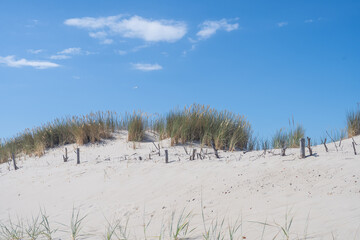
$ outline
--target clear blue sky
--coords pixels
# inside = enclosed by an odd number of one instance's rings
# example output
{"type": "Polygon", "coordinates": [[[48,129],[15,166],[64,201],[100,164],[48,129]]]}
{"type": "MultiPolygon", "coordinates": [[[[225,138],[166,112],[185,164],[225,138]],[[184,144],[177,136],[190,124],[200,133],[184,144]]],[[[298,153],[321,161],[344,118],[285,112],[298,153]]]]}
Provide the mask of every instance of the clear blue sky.
{"type": "Polygon", "coordinates": [[[345,126],[345,114],[360,102],[360,1],[239,1],[184,0],[180,1],[124,1],[71,1],[59,0],[33,1],[1,0],[0,5],[0,137],[9,137],[24,129],[33,127],[58,117],[86,113],[99,110],[113,110],[119,112],[138,110],[153,113],[164,113],[176,106],[182,106],[194,103],[207,104],[218,109],[227,109],[247,116],[258,136],[270,136],[279,128],[288,126],[288,121],[292,116],[306,128],[308,135],[317,139],[327,130],[339,129],[345,126]]]}

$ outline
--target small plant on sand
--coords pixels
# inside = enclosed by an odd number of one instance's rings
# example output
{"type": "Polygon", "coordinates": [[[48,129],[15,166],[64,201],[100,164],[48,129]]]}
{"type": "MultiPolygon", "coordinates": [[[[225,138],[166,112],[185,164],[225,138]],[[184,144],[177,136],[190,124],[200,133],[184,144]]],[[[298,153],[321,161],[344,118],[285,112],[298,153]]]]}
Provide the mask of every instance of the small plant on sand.
{"type": "Polygon", "coordinates": [[[305,130],[302,125],[298,124],[295,125],[294,120],[293,118],[291,123],[289,120],[289,124],[290,128],[289,130],[283,128],[277,131],[273,137],[272,142],[272,144],[273,148],[278,149],[283,149],[283,151],[287,148],[298,148],[300,144],[300,139],[305,137],[305,130]]]}
{"type": "Polygon", "coordinates": [[[347,125],[347,129],[348,137],[353,137],[359,135],[360,135],[360,105],[357,110],[348,112],[347,117],[346,115],[347,125]]]}
{"type": "Polygon", "coordinates": [[[195,230],[195,228],[191,229],[190,228],[190,221],[192,217],[191,212],[187,213],[185,213],[185,209],[183,209],[179,216],[178,215],[177,220],[175,224],[175,217],[176,213],[172,211],[171,219],[169,227],[169,235],[170,239],[174,240],[178,240],[186,238],[189,234],[195,230]]]}
{"type": "Polygon", "coordinates": [[[14,223],[10,218],[9,221],[8,225],[7,225],[0,223],[0,235],[1,239],[8,240],[23,240],[24,236],[24,229],[23,224],[19,219],[17,223],[14,223]]]}
{"type": "Polygon", "coordinates": [[[278,149],[283,149],[288,147],[289,141],[289,135],[286,133],[284,129],[279,129],[275,134],[272,139],[272,144],[273,148],[278,149]]]}
{"type": "Polygon", "coordinates": [[[144,139],[145,129],[145,122],[141,113],[135,113],[135,112],[130,116],[128,124],[128,141],[141,141],[144,139]]]}
{"type": "Polygon", "coordinates": [[[40,216],[36,216],[38,217],[32,217],[31,221],[29,221],[25,230],[27,235],[29,239],[30,240],[35,240],[39,238],[42,234],[43,230],[42,229],[41,221],[40,220],[40,216]]]}
{"type": "Polygon", "coordinates": [[[108,223],[105,231],[104,240],[112,240],[116,235],[116,231],[118,228],[120,224],[119,222],[111,223],[108,221],[106,222],[108,223]]]}
{"type": "Polygon", "coordinates": [[[57,229],[52,229],[54,228],[50,227],[49,217],[47,216],[45,211],[41,211],[41,215],[42,219],[41,223],[42,229],[43,229],[41,234],[43,235],[45,239],[49,240],[53,240],[53,236],[57,231],[57,229]]]}
{"type": "Polygon", "coordinates": [[[119,231],[119,235],[117,235],[117,238],[120,240],[126,240],[130,239],[130,232],[129,234],[128,228],[129,218],[127,218],[125,223],[123,226],[120,221],[118,227],[119,231]]]}
{"type": "Polygon", "coordinates": [[[82,229],[82,223],[83,221],[86,217],[86,215],[82,217],[80,217],[80,210],[77,210],[77,211],[73,208],[71,220],[70,224],[71,236],[71,240],[76,240],[81,236],[83,236],[80,233],[82,229]]]}

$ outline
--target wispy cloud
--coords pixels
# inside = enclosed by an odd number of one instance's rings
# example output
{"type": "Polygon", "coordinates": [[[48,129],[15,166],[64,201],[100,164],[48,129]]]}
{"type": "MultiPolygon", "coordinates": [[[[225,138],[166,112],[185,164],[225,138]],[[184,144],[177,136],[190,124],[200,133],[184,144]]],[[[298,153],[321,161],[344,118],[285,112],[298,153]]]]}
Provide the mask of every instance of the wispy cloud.
{"type": "Polygon", "coordinates": [[[49,57],[51,58],[49,59],[56,60],[62,60],[71,58],[71,56],[65,55],[53,55],[49,57]]]}
{"type": "Polygon", "coordinates": [[[279,27],[284,27],[288,25],[288,22],[278,22],[277,25],[279,27]]]}
{"type": "Polygon", "coordinates": [[[26,51],[32,54],[38,54],[44,51],[42,50],[44,49],[39,49],[33,50],[35,49],[29,49],[26,51]]]}
{"type": "Polygon", "coordinates": [[[197,35],[199,39],[206,39],[210,37],[215,34],[218,30],[224,30],[228,32],[235,30],[239,28],[239,24],[237,23],[229,23],[229,20],[225,19],[220,19],[222,20],[214,21],[204,21],[200,26],[200,31],[198,31],[196,35],[197,35]]]}
{"type": "Polygon", "coordinates": [[[56,54],[66,54],[75,55],[79,55],[81,52],[82,51],[81,48],[75,47],[77,48],[68,48],[61,51],[56,54]]]}
{"type": "Polygon", "coordinates": [[[158,64],[152,64],[138,63],[134,63],[136,64],[132,64],[133,68],[137,70],[144,71],[150,71],[161,70],[162,68],[162,66],[158,64]]]}
{"type": "Polygon", "coordinates": [[[123,50],[117,50],[116,53],[120,55],[126,55],[127,53],[127,51],[123,50]]]}
{"type": "Polygon", "coordinates": [[[308,19],[303,22],[307,23],[313,23],[315,21],[312,19],[308,19]]]}
{"type": "Polygon", "coordinates": [[[18,68],[27,66],[29,67],[33,67],[39,69],[44,69],[58,67],[61,65],[55,63],[46,61],[28,60],[24,58],[17,60],[16,61],[15,56],[11,56],[1,57],[0,55],[0,64],[3,64],[9,67],[16,67],[18,68]]]}
{"type": "Polygon", "coordinates": [[[99,39],[101,44],[112,44],[113,42],[113,40],[109,38],[107,38],[108,34],[104,31],[100,31],[96,32],[91,32],[90,31],[89,36],[96,39],[99,39]]]}
{"type": "Polygon", "coordinates": [[[73,18],[65,20],[64,24],[80,28],[86,29],[93,32],[89,33],[90,37],[103,39],[109,36],[118,35],[125,38],[137,38],[149,42],[158,42],[162,41],[167,42],[174,42],[179,40],[186,34],[187,30],[186,24],[184,22],[171,20],[157,20],[147,19],[139,16],[125,17],[120,15],[116,16],[102,17],[95,18],[91,17],[73,18]]]}
{"type": "Polygon", "coordinates": [[[58,54],[50,56],[50,59],[57,60],[61,60],[68,59],[75,55],[85,54],[87,55],[91,54],[91,53],[87,51],[83,51],[81,48],[77,47],[72,47],[74,48],[68,48],[58,52],[56,53],[58,54]]]}
{"type": "Polygon", "coordinates": [[[186,56],[188,52],[194,51],[196,49],[196,45],[194,44],[192,44],[191,48],[187,50],[183,51],[183,56],[186,56]]]}

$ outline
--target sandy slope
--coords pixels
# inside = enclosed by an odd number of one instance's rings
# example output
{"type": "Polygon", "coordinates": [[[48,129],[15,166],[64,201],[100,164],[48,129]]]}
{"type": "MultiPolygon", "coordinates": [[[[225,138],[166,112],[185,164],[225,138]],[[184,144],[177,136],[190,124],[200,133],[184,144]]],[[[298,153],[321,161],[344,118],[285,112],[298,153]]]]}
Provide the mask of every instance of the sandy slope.
{"type": "MultiPolygon", "coordinates": [[[[126,142],[126,132],[117,135],[115,140],[96,145],[81,146],[81,164],[77,166],[73,150],[75,145],[67,146],[70,153],[70,160],[67,164],[62,161],[63,148],[50,150],[46,155],[40,158],[29,158],[18,163],[21,168],[17,171],[8,171],[8,164],[0,164],[0,221],[5,223],[10,217],[29,218],[39,212],[40,207],[45,208],[55,226],[67,230],[64,226],[56,223],[69,224],[73,207],[81,209],[81,213],[87,214],[83,231],[90,234],[83,239],[100,239],[105,230],[106,220],[129,219],[129,228],[133,239],[144,239],[142,225],[152,217],[147,233],[149,239],[159,234],[161,226],[168,227],[169,219],[172,211],[179,213],[185,208],[192,213],[191,227],[197,227],[191,235],[192,239],[201,239],[203,228],[201,217],[201,200],[203,203],[208,226],[212,220],[225,217],[226,221],[234,222],[238,217],[243,224],[236,239],[260,239],[264,226],[253,221],[285,225],[285,216],[295,217],[290,230],[292,239],[302,239],[307,228],[308,239],[332,239],[332,234],[338,239],[360,239],[360,231],[355,238],[356,232],[360,225],[360,155],[354,155],[350,140],[343,140],[337,152],[333,143],[327,145],[330,152],[326,153],[322,145],[314,147],[315,156],[298,159],[298,149],[288,149],[286,157],[280,157],[277,151],[264,155],[260,152],[219,152],[221,159],[217,161],[211,149],[203,149],[209,153],[204,160],[190,161],[182,146],[170,147],[169,140],[161,141],[162,151],[160,157],[154,154],[155,147],[151,142],[137,143],[135,151],[132,143],[126,142]],[[169,150],[171,163],[164,164],[164,148],[169,150]],[[151,161],[148,153],[153,153],[151,161]]],[[[278,227],[266,226],[264,239],[272,239],[278,231],[278,227]]],[[[57,232],[60,239],[70,239],[68,232],[57,232]]],[[[198,145],[187,145],[188,152],[193,148],[201,149],[198,145]]],[[[360,153],[360,137],[356,137],[357,148],[360,153]]],[[[276,239],[284,239],[280,233],[276,239]]]]}

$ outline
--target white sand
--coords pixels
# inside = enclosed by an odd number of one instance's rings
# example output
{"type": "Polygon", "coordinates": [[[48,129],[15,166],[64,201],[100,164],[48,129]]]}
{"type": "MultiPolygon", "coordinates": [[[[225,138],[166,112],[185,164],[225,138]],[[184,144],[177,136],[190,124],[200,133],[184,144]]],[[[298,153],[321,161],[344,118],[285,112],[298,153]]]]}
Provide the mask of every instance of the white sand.
{"type": "MultiPolygon", "coordinates": [[[[304,232],[307,228],[308,239],[337,239],[360,239],[360,232],[355,236],[360,224],[360,155],[355,156],[350,139],[343,141],[337,152],[333,143],[328,143],[329,150],[328,154],[322,145],[313,148],[315,156],[299,159],[299,149],[288,149],[285,157],[279,156],[279,150],[262,156],[262,152],[219,152],[221,159],[216,159],[211,149],[203,149],[209,153],[204,160],[190,161],[182,146],[170,147],[169,140],[161,141],[162,149],[160,157],[155,155],[149,161],[149,153],[156,148],[151,142],[137,143],[135,151],[132,143],[126,141],[126,132],[116,135],[116,140],[107,141],[103,144],[81,146],[81,165],[76,165],[75,145],[68,145],[70,161],[64,164],[62,158],[64,148],[50,150],[42,158],[29,158],[18,161],[19,171],[8,170],[9,164],[0,164],[0,222],[6,223],[10,216],[13,220],[18,217],[26,220],[38,214],[40,208],[45,209],[53,225],[63,230],[70,230],[58,222],[69,226],[73,207],[81,209],[81,214],[87,214],[84,223],[83,232],[87,234],[83,239],[100,239],[105,232],[106,220],[113,221],[120,218],[124,222],[129,217],[129,229],[133,239],[145,239],[142,225],[153,216],[147,231],[148,239],[154,239],[162,225],[167,228],[172,211],[180,212],[185,208],[194,215],[191,221],[191,228],[196,227],[195,231],[190,234],[191,239],[201,239],[203,228],[201,216],[201,194],[208,226],[212,220],[226,218],[226,229],[228,220],[233,223],[239,217],[243,224],[236,239],[261,239],[263,225],[254,221],[284,226],[286,214],[294,219],[290,230],[292,239],[304,239],[304,232]],[[171,163],[164,164],[164,149],[168,149],[171,163]],[[139,161],[139,155],[143,160],[139,161]]],[[[266,226],[264,239],[272,239],[278,231],[278,227],[266,226]]],[[[62,239],[69,239],[69,232],[59,232],[55,235],[62,239]]],[[[198,145],[187,145],[188,152],[193,148],[201,149],[198,145]]],[[[360,154],[360,137],[356,137],[357,149],[360,154]]],[[[283,239],[281,232],[276,239],[283,239]]]]}

